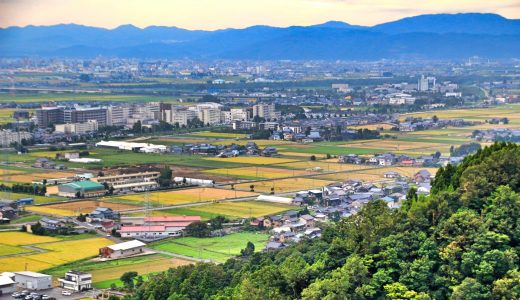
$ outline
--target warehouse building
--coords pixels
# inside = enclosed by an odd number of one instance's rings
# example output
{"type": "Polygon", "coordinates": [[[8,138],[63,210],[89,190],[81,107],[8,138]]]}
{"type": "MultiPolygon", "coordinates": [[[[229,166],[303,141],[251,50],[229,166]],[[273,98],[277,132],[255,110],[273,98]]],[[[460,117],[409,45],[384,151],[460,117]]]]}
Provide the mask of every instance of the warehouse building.
{"type": "Polygon", "coordinates": [[[96,182],[90,181],[78,181],[64,184],[58,186],[58,195],[64,197],[74,198],[79,195],[86,198],[90,197],[94,197],[103,196],[105,193],[105,189],[104,185],[96,182]]]}
{"type": "Polygon", "coordinates": [[[14,273],[11,273],[5,272],[1,274],[0,275],[0,296],[9,294],[15,291],[16,289],[16,283],[14,280],[14,273]]]}
{"type": "Polygon", "coordinates": [[[31,290],[43,290],[52,288],[52,276],[50,275],[39,273],[28,271],[22,271],[20,272],[15,272],[15,281],[20,288],[31,290]]]}
{"type": "Polygon", "coordinates": [[[137,240],[133,240],[131,241],[125,242],[105,247],[99,249],[100,256],[104,258],[110,258],[114,259],[131,256],[144,253],[144,248],[146,244],[137,240]]]}

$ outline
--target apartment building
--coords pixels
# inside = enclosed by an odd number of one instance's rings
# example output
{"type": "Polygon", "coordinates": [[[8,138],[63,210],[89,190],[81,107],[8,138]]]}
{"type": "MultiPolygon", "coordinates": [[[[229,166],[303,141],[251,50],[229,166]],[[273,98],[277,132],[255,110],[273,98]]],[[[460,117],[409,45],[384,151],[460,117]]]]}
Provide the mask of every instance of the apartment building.
{"type": "Polygon", "coordinates": [[[84,134],[90,132],[94,132],[98,130],[98,122],[95,120],[88,120],[87,122],[83,123],[77,123],[59,124],[55,125],[55,132],[57,132],[69,134],[84,134]]]}
{"type": "Polygon", "coordinates": [[[253,106],[253,117],[257,116],[266,119],[266,120],[275,119],[277,118],[277,115],[275,111],[275,105],[273,104],[258,104],[253,106]]]}
{"type": "Polygon", "coordinates": [[[8,130],[0,130],[0,146],[3,147],[9,147],[12,143],[16,142],[20,144],[23,139],[28,140],[32,138],[32,136],[30,133],[21,131],[19,132],[8,130]]]}

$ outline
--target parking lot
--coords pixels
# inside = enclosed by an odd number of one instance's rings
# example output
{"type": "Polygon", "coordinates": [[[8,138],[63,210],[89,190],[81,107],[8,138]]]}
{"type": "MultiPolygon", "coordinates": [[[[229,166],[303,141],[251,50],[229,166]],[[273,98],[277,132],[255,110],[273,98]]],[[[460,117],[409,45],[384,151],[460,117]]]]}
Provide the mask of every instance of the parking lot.
{"type": "MultiPolygon", "coordinates": [[[[53,298],[58,299],[68,299],[72,300],[86,298],[90,298],[88,297],[94,298],[99,293],[97,290],[93,290],[84,292],[76,292],[69,296],[62,295],[62,289],[60,288],[55,288],[46,290],[38,291],[29,291],[31,292],[35,292],[39,294],[40,295],[47,295],[53,298]]],[[[7,294],[9,295],[4,295],[0,296],[0,300],[7,300],[16,299],[11,296],[11,294],[7,294]]],[[[22,298],[17,298],[20,299],[24,299],[22,298]]]]}

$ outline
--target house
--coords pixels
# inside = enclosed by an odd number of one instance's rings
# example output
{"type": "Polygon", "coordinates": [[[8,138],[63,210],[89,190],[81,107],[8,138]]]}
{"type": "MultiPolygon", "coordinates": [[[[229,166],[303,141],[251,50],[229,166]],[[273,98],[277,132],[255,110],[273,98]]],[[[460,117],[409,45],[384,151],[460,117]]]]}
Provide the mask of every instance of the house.
{"type": "Polygon", "coordinates": [[[145,248],[146,244],[140,241],[136,240],[131,240],[133,241],[129,241],[117,244],[104,247],[99,249],[99,253],[101,257],[106,258],[110,258],[114,259],[131,256],[143,253],[145,248]]]}
{"type": "Polygon", "coordinates": [[[65,226],[65,222],[59,220],[46,217],[43,218],[39,220],[39,221],[41,225],[44,229],[52,231],[56,231],[60,229],[64,226],[65,226]]]}
{"type": "Polygon", "coordinates": [[[92,274],[80,271],[72,270],[67,272],[66,272],[64,277],[58,279],[60,284],[61,288],[70,290],[78,292],[88,290],[92,288],[92,274]]]}
{"type": "Polygon", "coordinates": [[[273,147],[267,147],[261,151],[261,155],[264,156],[268,157],[273,156],[278,154],[277,151],[277,149],[273,147]]]}
{"type": "Polygon", "coordinates": [[[313,238],[320,237],[321,235],[321,229],[319,228],[307,228],[304,233],[307,237],[312,239],[313,238]]]}
{"type": "Polygon", "coordinates": [[[278,250],[283,248],[286,246],[282,243],[276,242],[268,242],[265,248],[264,249],[265,252],[273,251],[274,250],[278,250]]]}
{"type": "Polygon", "coordinates": [[[0,203],[0,218],[3,219],[7,219],[11,220],[15,218],[18,214],[18,209],[15,208],[8,203],[0,203]]]}
{"type": "Polygon", "coordinates": [[[32,290],[43,290],[52,288],[52,276],[50,275],[28,271],[23,271],[19,272],[14,272],[15,276],[14,280],[19,287],[23,289],[32,290]]]}
{"type": "Polygon", "coordinates": [[[307,214],[300,216],[299,220],[308,228],[310,227],[314,227],[315,223],[315,221],[314,217],[308,214],[307,214]]]}
{"type": "Polygon", "coordinates": [[[428,170],[424,169],[422,170],[421,170],[414,175],[414,180],[416,183],[420,183],[429,182],[431,178],[431,174],[428,170]]]}
{"type": "Polygon", "coordinates": [[[96,197],[105,195],[105,186],[99,183],[91,181],[78,181],[69,183],[65,184],[58,185],[58,195],[64,197],[75,198],[79,196],[87,198],[90,197],[96,197]]]}
{"type": "Polygon", "coordinates": [[[92,219],[97,219],[101,220],[106,219],[118,219],[119,217],[119,213],[114,211],[110,208],[102,207],[97,207],[96,209],[89,214],[89,218],[92,219]]]}
{"type": "Polygon", "coordinates": [[[400,177],[400,174],[398,172],[394,171],[389,171],[384,173],[384,178],[396,178],[400,177]]]}
{"type": "Polygon", "coordinates": [[[0,274],[0,296],[9,294],[15,291],[16,289],[16,283],[14,280],[14,274],[5,272],[5,273],[0,274]]]}

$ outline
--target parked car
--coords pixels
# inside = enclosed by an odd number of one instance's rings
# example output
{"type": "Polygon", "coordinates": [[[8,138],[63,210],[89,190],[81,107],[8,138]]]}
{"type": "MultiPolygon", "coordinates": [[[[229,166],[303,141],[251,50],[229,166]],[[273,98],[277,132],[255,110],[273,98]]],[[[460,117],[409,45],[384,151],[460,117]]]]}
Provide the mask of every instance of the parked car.
{"type": "Polygon", "coordinates": [[[64,290],[62,291],[62,295],[67,296],[71,296],[72,294],[70,291],[64,290]]]}

